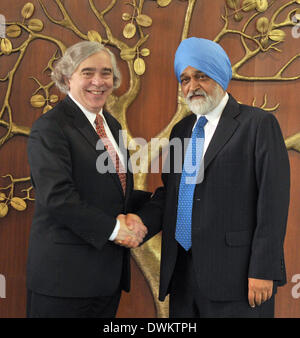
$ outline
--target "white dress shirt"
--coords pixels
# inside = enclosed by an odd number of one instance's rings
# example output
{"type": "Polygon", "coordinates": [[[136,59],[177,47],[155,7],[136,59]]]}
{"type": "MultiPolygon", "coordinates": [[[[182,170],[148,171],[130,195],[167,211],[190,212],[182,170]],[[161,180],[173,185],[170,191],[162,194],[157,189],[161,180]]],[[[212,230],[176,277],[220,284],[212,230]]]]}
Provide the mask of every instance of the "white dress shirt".
{"type": "MultiPolygon", "coordinates": [[[[203,158],[207,149],[216,129],[220,119],[222,113],[228,101],[229,97],[228,93],[226,92],[224,96],[221,100],[219,104],[216,108],[209,112],[204,115],[207,119],[208,121],[204,127],[205,136],[203,150],[202,158],[203,158]]],[[[198,120],[202,115],[196,114],[197,118],[193,128],[194,129],[196,124],[198,120]]]]}
{"type": "MultiPolygon", "coordinates": [[[[103,114],[103,109],[101,109],[99,113],[102,116],[103,120],[104,128],[107,136],[114,147],[117,153],[124,168],[126,168],[124,165],[124,157],[119,148],[111,132],[109,127],[103,114]]],[[[67,94],[82,111],[97,133],[95,122],[96,114],[89,111],[84,107],[75,99],[74,99],[70,93],[67,94]]],[[[120,228],[120,224],[119,220],[116,220],[116,224],[114,229],[110,237],[109,236],[109,240],[114,241],[118,233],[120,228]]]]}

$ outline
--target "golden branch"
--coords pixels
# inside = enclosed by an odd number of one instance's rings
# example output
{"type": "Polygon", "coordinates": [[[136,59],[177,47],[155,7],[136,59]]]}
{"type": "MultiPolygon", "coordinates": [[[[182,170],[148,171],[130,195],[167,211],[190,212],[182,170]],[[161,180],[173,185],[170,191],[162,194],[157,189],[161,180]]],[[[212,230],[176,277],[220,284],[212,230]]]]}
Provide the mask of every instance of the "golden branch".
{"type": "Polygon", "coordinates": [[[72,31],[82,39],[87,39],[87,35],[83,34],[77,27],[67,12],[60,0],[55,0],[55,1],[59,8],[63,16],[63,20],[57,20],[50,16],[50,15],[43,3],[42,0],[38,0],[45,14],[49,20],[55,24],[59,25],[71,30],[72,31]]]}
{"type": "Polygon", "coordinates": [[[300,132],[286,139],[285,142],[286,146],[288,150],[294,150],[298,152],[300,152],[300,132]]]}
{"type": "MultiPolygon", "coordinates": [[[[269,22],[268,30],[263,34],[252,36],[246,34],[246,31],[249,26],[260,13],[261,12],[256,12],[249,17],[244,24],[241,31],[230,29],[228,28],[229,24],[229,17],[227,5],[225,7],[225,15],[221,16],[224,21],[224,25],[222,29],[213,41],[219,42],[226,34],[235,34],[240,35],[242,44],[246,54],[238,61],[232,65],[233,79],[237,80],[250,81],[292,81],[300,78],[300,75],[289,77],[284,77],[283,73],[292,62],[296,60],[299,56],[299,53],[293,57],[273,76],[244,76],[239,73],[240,68],[247,63],[251,59],[261,52],[267,52],[272,49],[280,53],[280,50],[275,46],[284,41],[284,37],[277,41],[271,42],[267,47],[258,39],[268,39],[263,42],[271,39],[272,33],[277,27],[285,27],[293,24],[290,17],[295,10],[292,10],[287,17],[282,23],[274,23],[283,10],[294,4],[299,4],[298,0],[292,0],[278,8],[273,14],[269,22]],[[258,47],[252,51],[247,45],[246,40],[254,42],[258,47]]],[[[269,9],[275,2],[274,0],[268,7],[269,9]]],[[[237,12],[238,11],[234,11],[233,14],[237,12]]]]}

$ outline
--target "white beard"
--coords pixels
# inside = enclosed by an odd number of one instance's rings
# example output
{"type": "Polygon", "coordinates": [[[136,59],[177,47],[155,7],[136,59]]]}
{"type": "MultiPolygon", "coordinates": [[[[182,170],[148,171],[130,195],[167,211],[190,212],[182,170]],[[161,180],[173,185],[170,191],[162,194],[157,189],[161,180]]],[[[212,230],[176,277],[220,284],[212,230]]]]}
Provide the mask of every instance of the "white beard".
{"type": "Polygon", "coordinates": [[[198,115],[204,115],[216,108],[222,99],[224,95],[224,92],[218,84],[216,84],[215,89],[214,87],[212,95],[208,95],[204,90],[200,89],[196,90],[192,92],[189,92],[186,98],[186,102],[190,110],[194,113],[198,115]],[[189,98],[194,95],[201,95],[202,97],[198,99],[191,99],[189,98]]]}

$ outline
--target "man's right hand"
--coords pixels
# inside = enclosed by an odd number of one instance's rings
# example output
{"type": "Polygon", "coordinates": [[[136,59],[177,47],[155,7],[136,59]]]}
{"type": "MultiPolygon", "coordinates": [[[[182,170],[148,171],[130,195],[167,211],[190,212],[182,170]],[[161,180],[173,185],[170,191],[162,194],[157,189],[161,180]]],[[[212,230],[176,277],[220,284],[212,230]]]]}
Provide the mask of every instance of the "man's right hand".
{"type": "Polygon", "coordinates": [[[117,218],[120,223],[120,228],[117,236],[114,242],[117,244],[124,246],[128,248],[136,248],[143,240],[148,231],[141,220],[137,215],[132,214],[124,215],[120,214],[117,218]]]}

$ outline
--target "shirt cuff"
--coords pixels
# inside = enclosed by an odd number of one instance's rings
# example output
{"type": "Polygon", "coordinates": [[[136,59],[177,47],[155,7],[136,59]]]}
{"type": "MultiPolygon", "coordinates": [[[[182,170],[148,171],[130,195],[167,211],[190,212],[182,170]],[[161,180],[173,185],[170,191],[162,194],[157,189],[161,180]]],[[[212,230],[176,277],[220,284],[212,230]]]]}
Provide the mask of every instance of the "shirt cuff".
{"type": "Polygon", "coordinates": [[[110,241],[114,241],[117,236],[118,233],[120,228],[120,222],[121,221],[117,220],[115,227],[110,237],[109,238],[110,241]]]}

